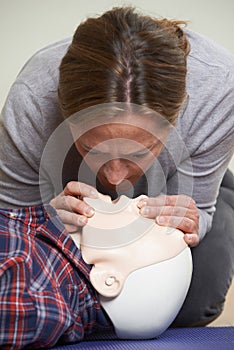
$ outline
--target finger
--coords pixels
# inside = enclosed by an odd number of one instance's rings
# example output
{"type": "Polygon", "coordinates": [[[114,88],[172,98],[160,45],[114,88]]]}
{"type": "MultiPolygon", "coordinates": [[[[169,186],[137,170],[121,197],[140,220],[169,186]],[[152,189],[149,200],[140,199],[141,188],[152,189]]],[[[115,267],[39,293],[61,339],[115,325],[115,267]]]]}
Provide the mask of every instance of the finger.
{"type": "Polygon", "coordinates": [[[58,211],[60,209],[72,212],[78,213],[84,215],[88,217],[92,217],[93,216],[95,212],[93,208],[91,207],[86,203],[82,200],[72,196],[62,194],[57,198],[55,207],[58,211]]]}
{"type": "Polygon", "coordinates": [[[173,227],[179,229],[185,233],[197,233],[198,231],[198,226],[197,222],[186,217],[185,217],[165,216],[160,216],[156,218],[156,222],[160,225],[164,226],[168,226],[173,227]]]}
{"type": "Polygon", "coordinates": [[[138,207],[141,208],[144,206],[172,206],[191,207],[196,206],[196,202],[190,197],[185,195],[170,195],[172,196],[164,195],[160,195],[156,197],[145,198],[140,201],[139,200],[138,207]]]}
{"type": "Polygon", "coordinates": [[[198,234],[185,234],[184,237],[185,242],[191,247],[194,247],[198,245],[199,243],[199,238],[198,234]]]}
{"type": "Polygon", "coordinates": [[[79,228],[79,227],[72,225],[68,224],[64,224],[64,225],[66,229],[69,233],[74,233],[80,231],[79,228]]]}
{"type": "Polygon", "coordinates": [[[63,210],[57,210],[57,212],[60,218],[63,223],[63,224],[67,224],[72,225],[76,227],[82,227],[87,224],[88,220],[87,217],[67,211],[63,210]]]}
{"type": "Polygon", "coordinates": [[[64,195],[80,196],[84,197],[99,198],[99,195],[97,190],[93,187],[89,185],[76,181],[72,181],[68,183],[64,189],[64,195]]]}
{"type": "Polygon", "coordinates": [[[64,195],[63,193],[61,194],[51,201],[51,204],[57,208],[55,209],[63,209],[69,211],[78,211],[82,204],[82,201],[79,199],[70,195],[64,195]]]}
{"type": "Polygon", "coordinates": [[[140,210],[140,214],[145,217],[151,218],[155,218],[158,216],[176,216],[181,217],[186,216],[190,218],[195,220],[197,217],[197,210],[185,208],[186,207],[168,206],[157,207],[149,206],[145,206],[147,207],[142,207],[140,210]]]}

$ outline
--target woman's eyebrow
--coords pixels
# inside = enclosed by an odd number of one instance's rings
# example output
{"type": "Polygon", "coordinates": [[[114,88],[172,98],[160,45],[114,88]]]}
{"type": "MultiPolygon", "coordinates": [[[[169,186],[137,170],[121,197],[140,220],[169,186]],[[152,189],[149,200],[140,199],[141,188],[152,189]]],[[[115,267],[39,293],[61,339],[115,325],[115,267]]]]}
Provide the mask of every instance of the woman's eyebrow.
{"type": "Polygon", "coordinates": [[[149,152],[150,151],[157,145],[158,141],[148,146],[144,146],[143,148],[130,153],[127,155],[138,154],[136,153],[140,154],[144,154],[149,152]]]}
{"type": "Polygon", "coordinates": [[[88,151],[94,148],[95,147],[90,147],[84,144],[82,141],[78,140],[78,141],[82,147],[83,148],[86,150],[88,150],[88,151]]]}
{"type": "MultiPolygon", "coordinates": [[[[129,156],[139,153],[137,154],[142,154],[147,153],[153,149],[158,143],[158,140],[152,144],[148,145],[149,146],[143,145],[142,149],[135,150],[132,152],[125,154],[129,156]]],[[[86,149],[84,150],[89,151],[97,147],[95,146],[99,146],[98,145],[91,147],[87,145],[86,145],[81,141],[79,141],[79,142],[83,149],[86,149]]],[[[100,153],[102,153],[101,150],[100,153]]]]}

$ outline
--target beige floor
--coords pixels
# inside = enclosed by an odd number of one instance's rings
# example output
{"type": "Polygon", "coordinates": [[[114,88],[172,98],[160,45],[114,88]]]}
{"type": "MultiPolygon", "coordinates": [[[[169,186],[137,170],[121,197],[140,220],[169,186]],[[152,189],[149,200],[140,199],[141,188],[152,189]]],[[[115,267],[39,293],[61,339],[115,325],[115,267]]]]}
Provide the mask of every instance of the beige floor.
{"type": "Polygon", "coordinates": [[[229,290],[226,301],[223,313],[213,322],[208,326],[234,326],[234,279],[231,286],[231,287],[229,290]]]}

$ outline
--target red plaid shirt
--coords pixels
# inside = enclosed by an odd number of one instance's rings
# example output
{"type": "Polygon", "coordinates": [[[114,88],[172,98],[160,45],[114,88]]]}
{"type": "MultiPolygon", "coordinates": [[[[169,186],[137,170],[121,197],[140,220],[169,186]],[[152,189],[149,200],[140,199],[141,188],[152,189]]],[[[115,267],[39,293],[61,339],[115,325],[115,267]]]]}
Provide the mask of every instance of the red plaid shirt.
{"type": "Polygon", "coordinates": [[[102,310],[96,293],[89,282],[89,276],[90,266],[83,261],[80,251],[75,245],[56,214],[55,210],[51,206],[45,207],[40,206],[15,210],[0,210],[0,349],[45,348],[51,347],[59,341],[66,343],[80,341],[85,335],[97,330],[106,330],[112,328],[109,320],[102,310]]]}

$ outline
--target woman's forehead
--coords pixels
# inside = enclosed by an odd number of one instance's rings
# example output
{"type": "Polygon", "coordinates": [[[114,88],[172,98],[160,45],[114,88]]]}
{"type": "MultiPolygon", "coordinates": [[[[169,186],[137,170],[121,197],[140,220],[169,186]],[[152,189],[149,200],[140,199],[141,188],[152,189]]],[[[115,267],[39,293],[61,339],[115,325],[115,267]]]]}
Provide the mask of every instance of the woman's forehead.
{"type": "Polygon", "coordinates": [[[89,139],[95,141],[103,141],[111,139],[128,139],[137,141],[141,141],[149,139],[155,139],[155,136],[151,134],[148,130],[146,130],[142,127],[137,126],[128,124],[116,123],[108,123],[110,124],[100,125],[89,130],[83,134],[80,138],[84,140],[85,139],[89,139]]]}
{"type": "Polygon", "coordinates": [[[85,118],[78,119],[74,124],[72,120],[69,124],[73,137],[74,141],[79,140],[91,140],[97,143],[107,140],[117,138],[131,139],[144,144],[148,139],[151,144],[156,138],[163,142],[170,129],[170,124],[164,120],[161,116],[155,115],[143,115],[127,113],[119,114],[112,118],[105,118],[105,114],[99,118],[99,114],[95,117],[92,115],[85,118]]]}

